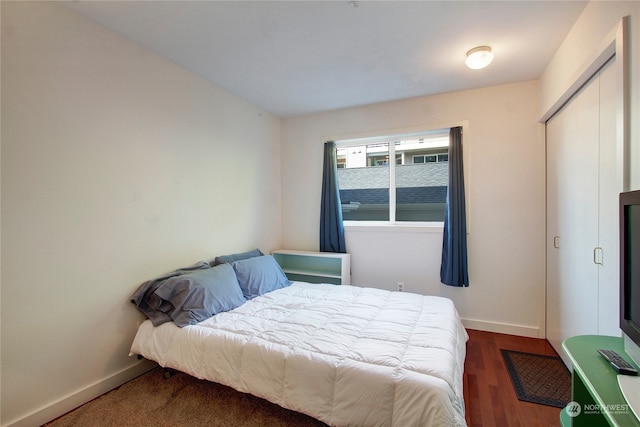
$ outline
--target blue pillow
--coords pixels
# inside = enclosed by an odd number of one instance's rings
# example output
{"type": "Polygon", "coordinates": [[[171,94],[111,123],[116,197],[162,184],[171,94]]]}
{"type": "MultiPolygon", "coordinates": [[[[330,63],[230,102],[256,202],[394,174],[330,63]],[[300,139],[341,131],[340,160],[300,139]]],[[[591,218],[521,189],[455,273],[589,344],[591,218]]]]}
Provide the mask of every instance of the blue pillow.
{"type": "Polygon", "coordinates": [[[218,266],[186,274],[168,279],[155,293],[165,301],[171,304],[173,308],[169,314],[176,325],[182,327],[200,322],[218,313],[231,310],[240,306],[246,302],[239,285],[233,269],[229,264],[223,264],[218,266]]]}
{"type": "Polygon", "coordinates": [[[214,259],[213,265],[215,266],[226,263],[232,263],[236,261],[247,259],[260,256],[264,254],[257,248],[253,250],[241,253],[219,256],[214,259]]]}
{"type": "Polygon", "coordinates": [[[232,263],[232,265],[244,297],[248,300],[264,294],[271,291],[289,286],[292,282],[288,280],[281,268],[274,258],[270,255],[263,256],[237,261],[232,263]]]}

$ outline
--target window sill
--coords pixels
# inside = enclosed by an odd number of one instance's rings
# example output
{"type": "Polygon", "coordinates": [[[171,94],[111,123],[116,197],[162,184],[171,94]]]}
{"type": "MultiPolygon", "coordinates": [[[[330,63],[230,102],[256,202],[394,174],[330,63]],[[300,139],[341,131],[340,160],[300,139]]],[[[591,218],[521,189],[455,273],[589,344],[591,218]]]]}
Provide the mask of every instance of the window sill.
{"type": "Polygon", "coordinates": [[[377,232],[381,231],[390,232],[401,232],[424,233],[442,233],[444,228],[444,223],[440,222],[418,223],[419,222],[396,223],[391,223],[383,221],[344,221],[344,229],[348,232],[377,232]]]}

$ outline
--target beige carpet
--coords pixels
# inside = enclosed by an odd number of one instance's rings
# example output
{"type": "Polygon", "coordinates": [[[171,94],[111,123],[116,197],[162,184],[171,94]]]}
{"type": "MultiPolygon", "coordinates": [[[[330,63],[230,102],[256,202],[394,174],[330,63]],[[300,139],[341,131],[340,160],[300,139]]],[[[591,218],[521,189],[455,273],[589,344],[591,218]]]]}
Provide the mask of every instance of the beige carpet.
{"type": "Polygon", "coordinates": [[[234,390],[228,387],[197,379],[179,372],[165,380],[163,368],[156,368],[147,373],[61,417],[44,425],[48,427],[106,427],[139,426],[168,427],[185,426],[196,427],[200,426],[249,427],[265,426],[282,427],[288,426],[305,427],[319,427],[327,425],[305,415],[287,410],[263,400],[234,390]]]}

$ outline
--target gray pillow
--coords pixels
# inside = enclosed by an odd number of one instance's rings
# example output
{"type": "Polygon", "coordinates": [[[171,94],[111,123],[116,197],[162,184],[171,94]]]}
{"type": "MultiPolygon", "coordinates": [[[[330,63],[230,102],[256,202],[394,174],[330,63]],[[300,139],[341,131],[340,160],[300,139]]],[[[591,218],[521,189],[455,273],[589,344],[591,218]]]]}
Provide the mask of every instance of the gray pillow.
{"type": "Polygon", "coordinates": [[[173,309],[169,315],[177,326],[182,327],[200,322],[218,313],[231,310],[238,307],[246,302],[233,269],[229,264],[223,264],[218,266],[186,274],[168,279],[161,287],[156,290],[155,294],[172,305],[173,309]]]}
{"type": "Polygon", "coordinates": [[[234,270],[244,297],[248,300],[264,294],[271,291],[289,286],[293,282],[290,282],[275,259],[270,255],[264,255],[234,262],[232,264],[234,270]]]}
{"type": "Polygon", "coordinates": [[[141,284],[131,298],[131,302],[151,320],[156,327],[161,324],[172,320],[169,314],[173,310],[173,306],[168,302],[159,297],[155,292],[159,287],[163,286],[168,279],[190,273],[196,270],[209,269],[210,265],[206,262],[202,261],[192,266],[182,268],[145,282],[141,284]]]}
{"type": "Polygon", "coordinates": [[[232,254],[220,256],[216,257],[212,265],[216,266],[221,264],[228,263],[232,263],[236,261],[247,259],[264,255],[258,248],[257,248],[253,250],[241,253],[232,254]]]}

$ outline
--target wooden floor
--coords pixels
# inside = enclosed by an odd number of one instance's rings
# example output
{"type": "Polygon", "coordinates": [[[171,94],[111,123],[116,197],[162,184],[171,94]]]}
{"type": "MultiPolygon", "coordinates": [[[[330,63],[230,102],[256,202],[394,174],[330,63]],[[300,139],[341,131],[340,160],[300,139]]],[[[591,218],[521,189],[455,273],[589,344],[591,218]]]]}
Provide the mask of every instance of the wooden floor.
{"type": "Polygon", "coordinates": [[[466,409],[466,418],[468,426],[487,427],[498,426],[518,427],[559,426],[559,416],[561,409],[537,404],[518,401],[499,349],[504,349],[550,355],[557,355],[552,346],[545,340],[471,330],[468,331],[470,338],[467,344],[467,355],[465,364],[464,383],[464,397],[466,409]]]}

